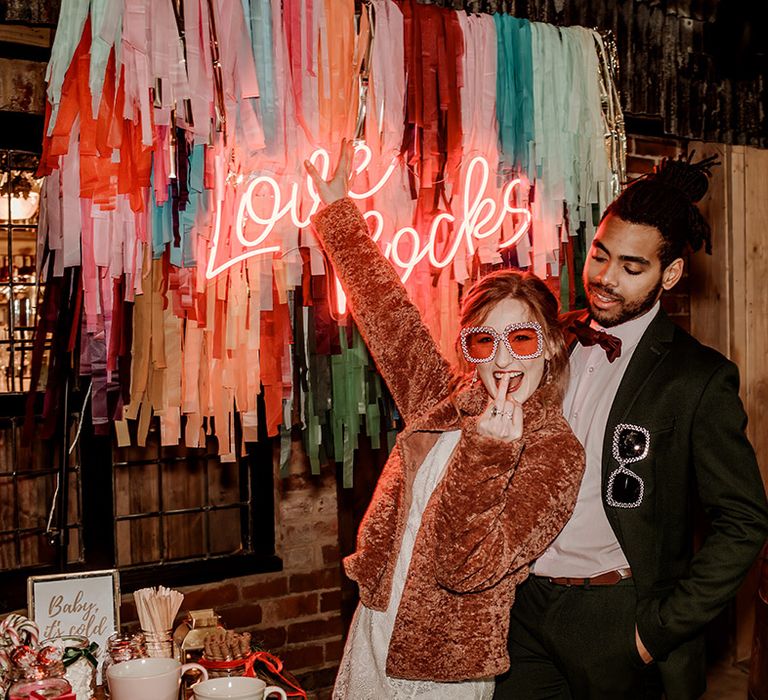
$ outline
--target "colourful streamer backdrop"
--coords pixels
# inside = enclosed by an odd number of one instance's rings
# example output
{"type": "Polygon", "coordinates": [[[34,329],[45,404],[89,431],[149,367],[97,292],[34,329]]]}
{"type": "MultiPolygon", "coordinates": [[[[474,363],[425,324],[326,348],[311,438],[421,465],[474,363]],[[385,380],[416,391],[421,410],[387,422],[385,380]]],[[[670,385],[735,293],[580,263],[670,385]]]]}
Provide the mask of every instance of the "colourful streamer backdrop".
{"type": "MultiPolygon", "coordinates": [[[[62,353],[75,352],[79,374],[91,384],[91,417],[98,433],[115,432],[118,443],[144,443],[151,417],[159,416],[163,444],[202,445],[206,432],[217,435],[221,460],[235,460],[236,417],[245,441],[281,434],[285,460],[292,426],[301,426],[313,471],[329,455],[342,462],[347,484],[358,435],[364,427],[376,443],[382,428],[393,429],[396,419],[360,338],[344,311],[345,299],[313,235],[308,219],[320,205],[301,164],[308,157],[327,172],[344,137],[357,139],[353,192],[377,241],[402,278],[445,353],[453,353],[461,288],[490,266],[513,265],[555,279],[593,232],[597,215],[616,192],[621,161],[621,124],[602,36],[582,27],[559,28],[502,15],[472,15],[408,1],[372,0],[356,18],[353,0],[64,0],[47,76],[47,120],[40,171],[45,176],[38,261],[49,288],[39,332],[55,337],[47,378],[46,424],[52,427],[67,369],[62,353]],[[261,395],[267,411],[256,410],[261,395]]],[[[565,305],[573,296],[573,270],[562,285],[565,305]]]]}

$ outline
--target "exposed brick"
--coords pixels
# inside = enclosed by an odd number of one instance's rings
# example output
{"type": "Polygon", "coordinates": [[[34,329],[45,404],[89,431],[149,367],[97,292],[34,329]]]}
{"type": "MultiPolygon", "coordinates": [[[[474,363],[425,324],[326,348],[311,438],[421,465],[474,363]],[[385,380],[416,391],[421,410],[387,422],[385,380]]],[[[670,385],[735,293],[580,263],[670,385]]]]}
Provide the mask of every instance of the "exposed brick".
{"type": "Polygon", "coordinates": [[[284,539],[286,546],[291,546],[314,543],[317,539],[317,533],[314,526],[308,526],[307,522],[302,520],[293,525],[284,527],[284,539]]]}
{"type": "Polygon", "coordinates": [[[310,620],[295,623],[287,625],[287,643],[296,643],[306,641],[313,639],[319,639],[331,637],[340,637],[343,633],[343,626],[340,616],[334,616],[326,619],[310,620]]]}
{"type": "Polygon", "coordinates": [[[325,662],[339,662],[342,656],[344,646],[344,642],[341,640],[333,640],[325,643],[325,662]]]}
{"type": "Polygon", "coordinates": [[[340,555],[339,548],[337,544],[331,545],[323,545],[321,549],[322,553],[323,562],[325,565],[338,564],[340,560],[340,555]]]}
{"type": "Polygon", "coordinates": [[[651,172],[656,164],[656,161],[648,158],[632,156],[627,156],[627,175],[639,175],[651,172]]]}
{"type": "Polygon", "coordinates": [[[682,150],[678,142],[671,140],[658,140],[635,137],[633,146],[635,155],[643,155],[659,157],[675,157],[680,154],[682,150]]]}
{"type": "Polygon", "coordinates": [[[287,547],[282,551],[283,564],[286,570],[303,571],[310,570],[318,565],[319,553],[317,557],[315,547],[308,545],[303,545],[294,547],[287,547]]]}
{"type": "Polygon", "coordinates": [[[326,515],[330,515],[335,519],[337,511],[337,501],[334,494],[326,494],[318,498],[314,498],[314,503],[315,513],[321,516],[326,515]]]}
{"type": "Polygon", "coordinates": [[[311,494],[313,499],[327,487],[329,491],[334,490],[335,476],[331,473],[318,475],[312,475],[309,468],[308,459],[306,459],[306,463],[300,466],[298,470],[281,479],[281,483],[284,493],[289,493],[293,494],[297,493],[306,492],[311,494]]]}
{"type": "Polygon", "coordinates": [[[315,540],[319,539],[323,539],[323,535],[337,541],[338,533],[338,521],[336,517],[316,521],[312,524],[311,529],[315,540]]]}
{"type": "Polygon", "coordinates": [[[307,573],[299,573],[291,575],[289,581],[289,590],[292,592],[300,592],[333,588],[337,588],[340,584],[340,572],[338,567],[331,567],[307,573]]]}
{"type": "Polygon", "coordinates": [[[228,604],[234,603],[239,600],[238,587],[232,583],[216,584],[218,585],[202,586],[193,590],[184,589],[184,609],[191,610],[213,608],[217,609],[228,604]]]}
{"type": "Polygon", "coordinates": [[[262,610],[260,605],[255,603],[225,607],[216,606],[216,610],[220,615],[223,625],[227,628],[234,629],[246,627],[259,624],[262,620],[262,610]]]}
{"type": "Polygon", "coordinates": [[[340,610],[341,604],[341,590],[333,590],[335,591],[323,592],[320,596],[320,612],[336,611],[340,610]]]}
{"type": "Polygon", "coordinates": [[[286,669],[292,673],[306,669],[312,669],[322,665],[324,658],[324,646],[320,644],[307,645],[287,648],[280,655],[286,669]]]}
{"type": "Polygon", "coordinates": [[[287,636],[285,627],[281,626],[279,627],[272,627],[261,629],[252,630],[252,636],[253,640],[265,649],[273,652],[285,646],[287,636]]]}
{"type": "Polygon", "coordinates": [[[265,621],[278,622],[318,614],[318,593],[313,593],[294,595],[263,602],[262,605],[265,621]]]}
{"type": "Polygon", "coordinates": [[[243,600],[250,601],[278,597],[287,594],[288,590],[288,580],[286,576],[267,580],[256,580],[248,583],[242,586],[242,596],[243,600]]]}
{"type": "Polygon", "coordinates": [[[304,493],[296,492],[284,498],[280,505],[280,511],[284,519],[297,519],[308,518],[312,513],[314,507],[311,492],[304,493]]]}

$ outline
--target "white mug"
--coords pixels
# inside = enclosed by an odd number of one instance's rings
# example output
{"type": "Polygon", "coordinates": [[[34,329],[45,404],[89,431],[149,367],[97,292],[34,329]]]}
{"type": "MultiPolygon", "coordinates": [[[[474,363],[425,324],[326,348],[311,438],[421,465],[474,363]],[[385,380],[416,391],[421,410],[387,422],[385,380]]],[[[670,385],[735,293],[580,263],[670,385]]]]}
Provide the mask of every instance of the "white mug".
{"type": "Polygon", "coordinates": [[[233,700],[264,700],[272,694],[276,694],[283,700],[287,700],[287,696],[284,690],[276,686],[267,686],[263,680],[251,677],[224,677],[204,681],[196,684],[192,688],[196,700],[216,700],[220,699],[233,700]]]}
{"type": "Polygon", "coordinates": [[[193,668],[201,672],[204,680],[208,678],[207,670],[198,664],[191,663],[182,665],[179,661],[169,658],[141,658],[122,662],[109,666],[107,670],[107,680],[112,700],[177,700],[182,674],[193,668]]]}

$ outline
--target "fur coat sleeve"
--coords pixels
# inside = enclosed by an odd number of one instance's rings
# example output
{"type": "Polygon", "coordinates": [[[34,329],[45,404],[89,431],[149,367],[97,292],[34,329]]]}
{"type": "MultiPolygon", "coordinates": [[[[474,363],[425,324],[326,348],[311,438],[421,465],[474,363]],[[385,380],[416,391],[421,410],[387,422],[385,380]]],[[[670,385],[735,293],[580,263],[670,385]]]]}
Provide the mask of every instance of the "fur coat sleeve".
{"type": "Polygon", "coordinates": [[[346,292],[353,317],[406,423],[424,414],[450,394],[451,367],[440,351],[391,265],[387,262],[370,236],[364,219],[351,199],[345,198],[328,206],[312,218],[315,230],[346,292]]]}
{"type": "Polygon", "coordinates": [[[479,435],[474,428],[476,417],[465,424],[457,451],[440,486],[435,518],[436,545],[435,552],[436,577],[441,586],[459,593],[475,592],[491,588],[510,573],[527,565],[541,553],[556,536],[572,512],[584,469],[584,452],[559,411],[559,401],[551,387],[544,385],[525,404],[524,432],[520,440],[508,443],[479,435]]]}

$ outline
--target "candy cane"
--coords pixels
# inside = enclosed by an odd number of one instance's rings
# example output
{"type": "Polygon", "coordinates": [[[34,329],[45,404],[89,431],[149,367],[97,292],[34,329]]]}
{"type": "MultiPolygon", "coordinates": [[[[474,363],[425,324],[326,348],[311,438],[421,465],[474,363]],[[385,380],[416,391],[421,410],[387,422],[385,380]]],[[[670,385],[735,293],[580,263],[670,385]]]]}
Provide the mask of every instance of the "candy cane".
{"type": "Polygon", "coordinates": [[[8,627],[2,631],[3,636],[7,639],[11,646],[15,647],[21,645],[21,638],[16,629],[12,627],[8,627]]]}
{"type": "Polygon", "coordinates": [[[0,649],[0,695],[4,694],[11,685],[12,673],[12,665],[8,654],[4,649],[0,649]]]}
{"type": "Polygon", "coordinates": [[[27,644],[34,647],[38,644],[39,636],[39,627],[34,621],[26,617],[17,614],[18,622],[16,626],[20,633],[26,633],[27,637],[27,644]]]}
{"type": "Polygon", "coordinates": [[[26,642],[31,646],[37,645],[39,636],[39,629],[35,622],[24,616],[16,614],[11,614],[4,619],[0,624],[0,637],[5,636],[13,646],[18,646],[22,644],[21,636],[26,635],[26,642]]]}
{"type": "Polygon", "coordinates": [[[0,679],[5,678],[10,679],[11,662],[7,652],[4,650],[0,650],[0,679]]]}

